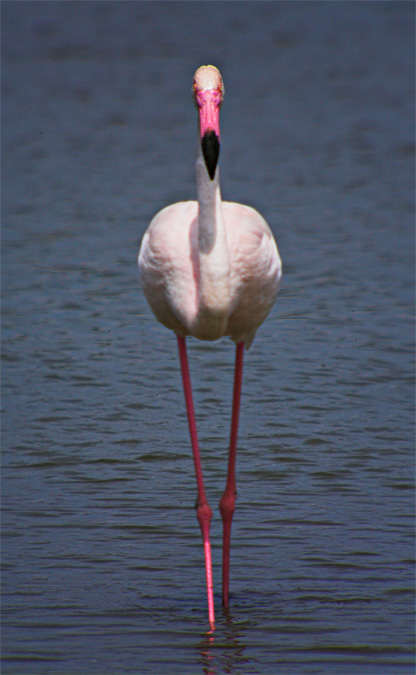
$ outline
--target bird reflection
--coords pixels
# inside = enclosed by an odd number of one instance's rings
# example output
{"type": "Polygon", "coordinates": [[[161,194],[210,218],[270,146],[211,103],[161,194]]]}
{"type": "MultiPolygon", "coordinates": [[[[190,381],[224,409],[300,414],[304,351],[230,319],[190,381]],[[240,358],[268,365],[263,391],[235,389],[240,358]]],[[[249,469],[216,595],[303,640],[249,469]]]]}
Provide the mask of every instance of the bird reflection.
{"type": "Polygon", "coordinates": [[[216,631],[209,631],[203,634],[200,641],[196,645],[196,650],[199,656],[203,675],[216,675],[219,673],[233,674],[242,663],[246,664],[251,660],[244,656],[244,652],[246,648],[245,639],[246,627],[240,622],[235,625],[231,614],[228,609],[223,608],[223,613],[224,623],[218,624],[216,631]]]}

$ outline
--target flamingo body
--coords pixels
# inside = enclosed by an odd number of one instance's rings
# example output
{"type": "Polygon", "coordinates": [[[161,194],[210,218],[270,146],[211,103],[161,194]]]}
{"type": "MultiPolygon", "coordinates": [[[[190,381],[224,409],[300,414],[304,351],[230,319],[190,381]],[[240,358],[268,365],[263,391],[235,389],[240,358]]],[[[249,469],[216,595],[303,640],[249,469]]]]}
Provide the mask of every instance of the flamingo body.
{"type": "Polygon", "coordinates": [[[142,284],[145,295],[157,319],[166,327],[183,336],[191,335],[201,340],[215,340],[228,335],[235,343],[244,342],[246,349],[250,347],[256,331],[271,310],[278,292],[281,275],[281,264],[275,241],[267,223],[257,211],[248,206],[230,202],[221,202],[221,208],[225,227],[228,262],[225,271],[212,252],[211,269],[224,280],[218,291],[214,289],[208,303],[201,296],[201,280],[200,257],[211,253],[201,253],[198,235],[198,201],[178,202],[163,209],[153,218],[143,239],[139,257],[142,284]],[[222,321],[216,320],[220,312],[222,321]]]}

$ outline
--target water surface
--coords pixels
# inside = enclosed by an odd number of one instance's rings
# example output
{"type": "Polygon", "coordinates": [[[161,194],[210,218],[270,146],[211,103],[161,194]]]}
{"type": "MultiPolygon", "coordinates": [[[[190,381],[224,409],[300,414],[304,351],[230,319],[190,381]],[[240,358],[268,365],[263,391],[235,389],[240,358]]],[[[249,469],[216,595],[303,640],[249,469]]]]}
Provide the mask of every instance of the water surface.
{"type": "Polygon", "coordinates": [[[414,672],[414,391],[413,387],[414,169],[414,6],[410,3],[221,3],[3,3],[3,371],[2,497],[3,503],[3,673],[163,674],[193,673],[395,675],[414,672]],[[193,507],[196,489],[174,336],[154,321],[139,286],[135,259],[142,234],[154,212],[170,202],[194,197],[195,114],[190,93],[193,72],[202,62],[220,66],[227,90],[222,115],[221,172],[224,198],[251,204],[263,213],[276,235],[284,264],[284,282],[276,305],[246,359],[237,472],[238,504],[233,526],[230,615],[220,609],[221,523],[217,507],[225,482],[234,350],[229,340],[210,344],[188,341],[207,493],[215,512],[212,533],[217,630],[207,634],[203,553],[193,507]]]}

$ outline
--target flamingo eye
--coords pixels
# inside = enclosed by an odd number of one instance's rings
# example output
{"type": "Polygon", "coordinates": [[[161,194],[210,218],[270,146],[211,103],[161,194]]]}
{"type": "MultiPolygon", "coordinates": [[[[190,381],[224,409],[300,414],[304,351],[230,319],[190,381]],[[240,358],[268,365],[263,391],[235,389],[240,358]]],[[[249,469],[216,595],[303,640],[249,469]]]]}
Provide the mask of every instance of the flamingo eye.
{"type": "Polygon", "coordinates": [[[197,86],[195,82],[194,82],[192,87],[192,91],[194,103],[195,106],[198,110],[199,106],[197,100],[197,86]]]}

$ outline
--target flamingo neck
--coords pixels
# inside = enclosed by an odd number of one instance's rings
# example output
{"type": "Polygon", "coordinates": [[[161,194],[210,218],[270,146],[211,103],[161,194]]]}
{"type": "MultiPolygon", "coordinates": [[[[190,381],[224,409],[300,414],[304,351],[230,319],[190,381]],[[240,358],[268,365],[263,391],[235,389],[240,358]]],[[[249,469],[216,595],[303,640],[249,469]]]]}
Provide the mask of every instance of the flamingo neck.
{"type": "Polygon", "coordinates": [[[209,177],[202,154],[202,152],[199,147],[196,166],[197,190],[198,202],[199,206],[198,213],[198,239],[200,252],[204,254],[209,254],[214,247],[222,242],[225,233],[223,223],[221,202],[221,194],[219,180],[219,168],[217,167],[213,181],[209,177]]]}
{"type": "MultiPolygon", "coordinates": [[[[205,336],[199,339],[216,339],[223,336],[229,312],[230,298],[230,271],[226,232],[223,217],[218,165],[213,181],[209,177],[202,154],[200,141],[198,144],[198,152],[196,164],[196,169],[198,204],[198,238],[197,242],[199,270],[198,281],[198,308],[196,322],[205,336]]],[[[197,325],[193,330],[199,330],[197,325]]]]}

